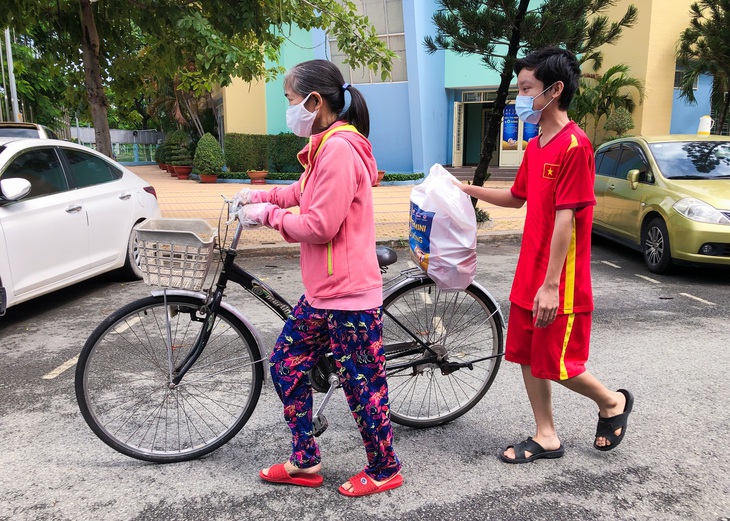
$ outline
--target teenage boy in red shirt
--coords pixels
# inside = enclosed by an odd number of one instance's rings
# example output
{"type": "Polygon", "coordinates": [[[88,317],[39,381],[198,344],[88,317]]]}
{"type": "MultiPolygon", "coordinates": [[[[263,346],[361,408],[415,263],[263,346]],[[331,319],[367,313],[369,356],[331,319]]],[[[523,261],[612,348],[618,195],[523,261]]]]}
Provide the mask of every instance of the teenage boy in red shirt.
{"type": "Polygon", "coordinates": [[[499,456],[507,463],[526,463],[542,458],[561,458],[565,452],[554,426],[550,383],[554,381],[593,400],[599,407],[599,418],[594,447],[602,451],[612,450],[623,440],[634,397],[626,390],[610,391],[586,370],[593,305],[590,270],[592,216],[595,200],[593,191],[595,171],[592,145],[582,130],[568,118],[567,110],[579,84],[580,69],[574,54],[554,47],[536,51],[515,62],[518,90],[516,110],[521,120],[541,126],[541,134],[529,142],[514,183],[509,191],[462,184],[461,189],[470,196],[500,206],[519,208],[528,203],[521,249],[510,297],[511,301],[505,359],[521,365],[524,382],[536,423],[536,435],[505,449],[499,456]]]}

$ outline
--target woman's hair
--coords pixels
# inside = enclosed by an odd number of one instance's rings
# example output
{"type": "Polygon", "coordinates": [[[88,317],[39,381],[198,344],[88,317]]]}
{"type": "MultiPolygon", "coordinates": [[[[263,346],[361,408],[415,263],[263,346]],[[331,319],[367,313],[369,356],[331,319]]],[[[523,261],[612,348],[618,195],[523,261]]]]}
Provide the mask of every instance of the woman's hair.
{"type": "Polygon", "coordinates": [[[340,119],[346,121],[356,127],[359,132],[368,137],[370,125],[368,108],[362,93],[346,82],[338,68],[330,61],[318,59],[300,63],[289,70],[286,74],[284,80],[286,86],[296,93],[304,97],[314,91],[318,92],[340,119]],[[348,91],[351,97],[349,106],[346,105],[346,95],[348,91]]]}
{"type": "Polygon", "coordinates": [[[564,87],[559,102],[560,109],[567,110],[578,88],[581,74],[580,66],[574,54],[567,50],[556,47],[547,47],[533,52],[515,62],[514,70],[517,75],[523,69],[532,70],[535,78],[543,83],[544,87],[549,87],[558,81],[563,81],[564,87]]]}

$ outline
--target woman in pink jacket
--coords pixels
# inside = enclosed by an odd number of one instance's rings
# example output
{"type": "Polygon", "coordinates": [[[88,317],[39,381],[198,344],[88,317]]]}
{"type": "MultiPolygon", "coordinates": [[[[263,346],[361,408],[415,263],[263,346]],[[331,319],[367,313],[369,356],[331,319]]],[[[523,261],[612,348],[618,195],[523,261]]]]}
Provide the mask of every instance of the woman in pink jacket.
{"type": "Polygon", "coordinates": [[[292,432],[292,454],[288,461],[260,471],[260,478],[270,482],[316,487],[322,484],[320,452],[313,433],[312,418],[312,391],[307,372],[328,349],[333,353],[342,386],[365,445],[367,460],[366,468],[339,487],[339,493],[350,496],[361,496],[396,488],[402,484],[401,465],[393,448],[382,342],[382,281],[375,251],[375,229],[371,186],[376,182],[377,168],[367,136],[369,132],[369,114],[363,95],[346,82],[335,65],[325,60],[311,60],[293,67],[285,76],[285,94],[289,102],[287,125],[296,134],[311,140],[297,156],[305,170],[296,184],[265,191],[243,189],[237,197],[244,205],[238,214],[242,223],[261,224],[275,228],[287,241],[301,243],[301,269],[305,292],[291,313],[270,356],[270,369],[275,388],[284,406],[284,416],[292,432]],[[295,206],[301,210],[298,215],[286,210],[295,206]]]}

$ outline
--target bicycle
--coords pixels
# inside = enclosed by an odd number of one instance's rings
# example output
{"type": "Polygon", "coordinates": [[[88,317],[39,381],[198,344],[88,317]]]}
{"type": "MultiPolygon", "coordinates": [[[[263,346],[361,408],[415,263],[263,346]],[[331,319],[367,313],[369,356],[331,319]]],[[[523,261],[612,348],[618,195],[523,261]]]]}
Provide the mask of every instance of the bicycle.
{"type": "MultiPolygon", "coordinates": [[[[122,454],[142,460],[161,463],[185,461],[208,454],[229,441],[243,428],[257,405],[264,379],[264,360],[261,355],[262,342],[254,324],[222,298],[229,281],[238,284],[285,321],[293,307],[273,289],[234,262],[243,227],[238,223],[229,248],[219,247],[222,260],[219,275],[207,291],[200,291],[214,255],[215,230],[202,220],[158,219],[146,221],[137,228],[140,255],[146,283],[162,287],[112,313],[92,332],[79,355],[75,375],[75,392],[82,415],[94,433],[105,443],[122,454]]],[[[504,320],[498,304],[483,286],[475,282],[462,292],[442,292],[420,268],[411,268],[384,282],[383,337],[392,422],[418,428],[442,425],[459,417],[476,405],[489,389],[497,373],[504,350],[504,320]]],[[[326,393],[314,416],[315,435],[320,436],[328,426],[323,410],[339,383],[332,355],[323,356],[309,374],[314,390],[326,393]]],[[[382,274],[398,260],[396,251],[380,245],[376,248],[382,274]]]]}

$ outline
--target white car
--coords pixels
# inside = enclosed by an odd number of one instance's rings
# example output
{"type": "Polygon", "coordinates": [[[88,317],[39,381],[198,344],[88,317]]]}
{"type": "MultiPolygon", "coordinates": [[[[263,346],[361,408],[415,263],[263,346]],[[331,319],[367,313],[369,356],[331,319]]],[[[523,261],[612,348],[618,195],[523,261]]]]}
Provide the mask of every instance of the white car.
{"type": "Polygon", "coordinates": [[[161,216],[154,189],[130,171],[96,151],[66,141],[0,137],[0,316],[9,307],[111,270],[119,269],[127,279],[141,278],[134,226],[146,219],[161,216]]]}

